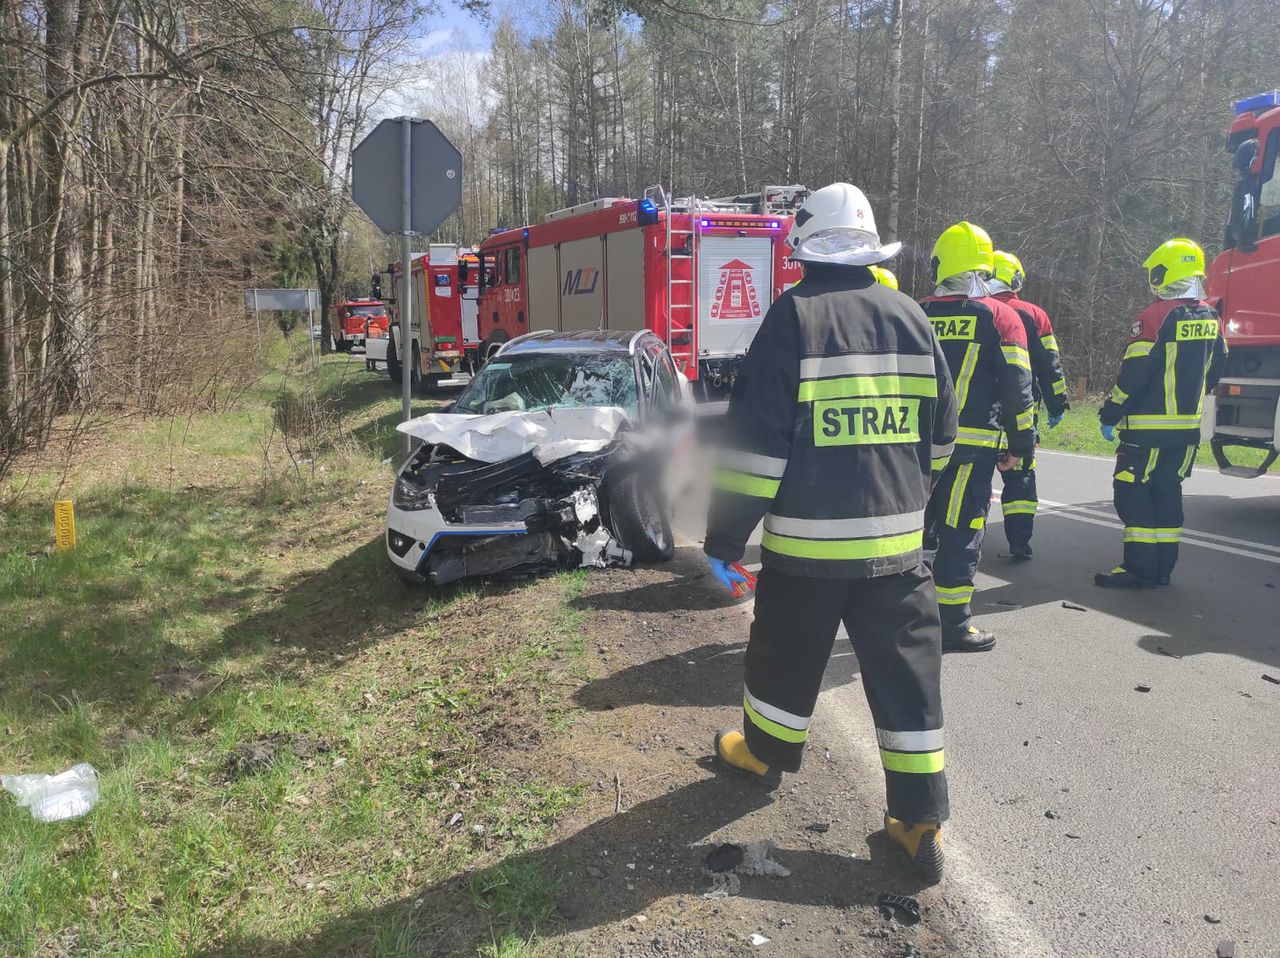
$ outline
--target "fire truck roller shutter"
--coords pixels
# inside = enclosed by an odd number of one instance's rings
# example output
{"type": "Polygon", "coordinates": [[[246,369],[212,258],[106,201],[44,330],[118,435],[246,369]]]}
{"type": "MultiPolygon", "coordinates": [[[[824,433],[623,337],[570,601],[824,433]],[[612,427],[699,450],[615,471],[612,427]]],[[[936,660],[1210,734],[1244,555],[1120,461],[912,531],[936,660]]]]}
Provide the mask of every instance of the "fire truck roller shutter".
{"type": "Polygon", "coordinates": [[[645,328],[644,276],[644,232],[639,228],[607,234],[607,326],[612,329],[637,330],[645,328]]]}
{"type": "Polygon", "coordinates": [[[432,345],[430,339],[430,297],[426,295],[426,283],[428,279],[427,256],[415,261],[415,268],[412,274],[412,311],[410,336],[419,343],[419,372],[421,372],[422,357],[431,355],[432,345]]]}
{"type": "Polygon", "coordinates": [[[560,245],[559,273],[562,331],[597,329],[601,326],[604,313],[603,243],[598,235],[583,239],[565,242],[560,245]]]}
{"type": "Polygon", "coordinates": [[[528,266],[527,280],[529,292],[529,331],[544,330],[555,330],[559,328],[559,287],[556,247],[552,245],[529,248],[527,260],[528,266]]]}
{"type": "Polygon", "coordinates": [[[702,356],[735,356],[745,354],[772,300],[773,276],[773,240],[768,237],[742,237],[702,236],[699,245],[699,282],[698,287],[699,351],[702,356]]]}

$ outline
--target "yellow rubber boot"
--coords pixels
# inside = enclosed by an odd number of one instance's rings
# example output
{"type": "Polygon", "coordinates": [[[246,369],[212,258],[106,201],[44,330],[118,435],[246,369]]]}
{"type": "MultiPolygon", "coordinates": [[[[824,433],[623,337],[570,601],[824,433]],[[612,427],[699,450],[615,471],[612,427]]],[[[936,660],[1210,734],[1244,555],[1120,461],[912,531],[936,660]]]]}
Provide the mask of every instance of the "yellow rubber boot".
{"type": "Polygon", "coordinates": [[[720,761],[733,770],[776,785],[780,781],[781,773],[755,757],[748,747],[743,734],[735,729],[721,729],[716,734],[714,742],[715,752],[720,761]]]}
{"type": "Polygon", "coordinates": [[[944,857],[941,836],[941,824],[935,823],[909,824],[890,817],[886,814],[884,820],[885,831],[893,841],[903,848],[912,862],[917,873],[933,885],[941,880],[944,862],[944,857]]]}

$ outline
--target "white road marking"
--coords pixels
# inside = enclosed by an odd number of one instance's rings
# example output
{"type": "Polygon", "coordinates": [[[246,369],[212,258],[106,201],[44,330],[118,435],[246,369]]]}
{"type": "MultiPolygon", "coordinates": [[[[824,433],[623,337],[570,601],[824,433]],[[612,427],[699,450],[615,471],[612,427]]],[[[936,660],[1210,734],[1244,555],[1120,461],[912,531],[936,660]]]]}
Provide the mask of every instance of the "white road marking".
{"type": "MultiPolygon", "coordinates": [[[[951,899],[959,898],[964,901],[963,916],[970,924],[978,928],[982,944],[991,948],[990,954],[1023,958],[1055,958],[1056,953],[1047,940],[1021,912],[1015,899],[1004,892],[995,880],[987,877],[976,856],[970,854],[953,829],[943,828],[947,864],[943,888],[951,899]]],[[[847,743],[853,759],[870,774],[881,767],[874,732],[855,716],[863,715],[865,706],[859,707],[855,700],[859,697],[852,686],[837,686],[823,691],[819,697],[820,721],[835,728],[837,742],[847,743]]]]}
{"type": "MultiPolygon", "coordinates": [[[[1184,528],[1181,541],[1182,545],[1192,545],[1225,553],[1280,565],[1280,549],[1268,544],[1233,538],[1184,528]]],[[[1038,515],[1059,515],[1073,520],[1122,530],[1125,526],[1110,514],[1080,506],[1043,499],[1039,501],[1049,508],[1038,515]]]]}

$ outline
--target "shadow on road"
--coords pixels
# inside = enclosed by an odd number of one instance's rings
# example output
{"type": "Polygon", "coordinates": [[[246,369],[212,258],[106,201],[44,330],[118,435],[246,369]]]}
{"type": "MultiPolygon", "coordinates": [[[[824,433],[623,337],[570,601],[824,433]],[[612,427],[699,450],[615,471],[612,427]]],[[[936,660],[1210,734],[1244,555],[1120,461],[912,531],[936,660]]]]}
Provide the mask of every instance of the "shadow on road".
{"type": "MultiPolygon", "coordinates": [[[[545,891],[554,892],[555,910],[541,932],[585,930],[640,913],[660,898],[700,895],[710,887],[701,862],[711,847],[705,837],[773,801],[761,787],[729,775],[711,774],[588,826],[547,848],[515,854],[487,868],[465,871],[381,907],[347,914],[314,934],[297,940],[238,938],[201,954],[206,958],[366,953],[376,929],[390,927],[431,928],[414,947],[430,953],[457,953],[474,948],[489,923],[503,925],[502,900],[514,876],[542,876],[545,891]]],[[[743,877],[741,896],[747,899],[848,908],[871,905],[885,887],[912,894],[923,888],[883,836],[873,835],[868,841],[870,860],[809,849],[779,849],[773,856],[793,873],[790,878],[743,877]]],[[[528,922],[513,921],[509,926],[526,935],[535,929],[528,922]]]]}
{"type": "Polygon", "coordinates": [[[609,710],[639,704],[709,707],[736,704],[741,697],[744,643],[733,645],[711,643],[629,667],[586,685],[575,693],[575,703],[591,711],[609,710]]]}
{"type": "MultiPolygon", "coordinates": [[[[998,615],[1031,606],[1068,603],[1086,610],[1068,609],[1064,614],[1079,615],[1081,628],[1095,628],[1086,618],[1092,610],[1137,624],[1151,632],[1137,643],[1152,654],[1188,656],[1206,653],[1231,654],[1280,669],[1280,632],[1274,625],[1280,610],[1280,565],[1184,542],[1171,586],[1153,590],[1116,591],[1099,588],[1093,582],[1093,573],[1113,568],[1123,556],[1121,529],[1081,521],[1048,510],[1037,517],[1033,542],[1037,557],[1027,562],[999,557],[1008,549],[1000,523],[992,523],[983,550],[982,571],[1008,583],[989,589],[979,589],[973,604],[980,623],[999,630],[998,615]]],[[[1196,504],[1206,499],[1241,507],[1241,501],[1220,497],[1186,497],[1187,528],[1195,529],[1196,504]]],[[[1114,514],[1110,501],[1081,503],[1079,507],[1114,514]]],[[[1260,500],[1247,500],[1256,510],[1260,500]]],[[[998,515],[999,504],[993,504],[993,515],[998,515]]]]}

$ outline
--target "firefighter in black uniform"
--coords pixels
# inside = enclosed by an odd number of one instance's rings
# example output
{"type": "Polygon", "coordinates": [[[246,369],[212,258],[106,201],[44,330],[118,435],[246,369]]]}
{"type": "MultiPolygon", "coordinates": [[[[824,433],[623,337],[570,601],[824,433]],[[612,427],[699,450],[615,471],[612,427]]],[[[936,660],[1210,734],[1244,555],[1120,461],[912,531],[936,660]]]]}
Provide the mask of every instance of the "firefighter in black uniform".
{"type": "Polygon", "coordinates": [[[887,797],[886,833],[907,851],[922,875],[936,882],[942,869],[941,824],[948,816],[940,693],[940,631],[935,593],[922,554],[924,512],[934,471],[946,463],[955,439],[955,405],[946,364],[924,314],[910,298],[877,282],[867,267],[892,257],[901,244],[881,246],[869,204],[860,189],[840,182],[810,195],[786,240],[806,269],[805,281],[784,293],[770,308],[748,352],[733,392],[725,426],[725,447],[716,478],[704,547],[714,574],[730,589],[750,534],[764,520],[761,571],[745,664],[744,733],[725,729],[716,735],[716,753],[728,766],[776,781],[780,772],[798,770],[825,668],[842,621],[857,654],[885,769],[887,797]]]}
{"type": "Polygon", "coordinates": [[[927,548],[934,552],[933,570],[940,607],[944,651],[983,651],[993,648],[996,637],[972,624],[971,605],[997,462],[1005,456],[1026,460],[1034,455],[1035,442],[1032,370],[1022,318],[1012,308],[989,297],[986,283],[994,269],[992,240],[982,228],[964,221],[946,229],[936,241],[932,256],[937,290],[921,303],[933,326],[954,381],[959,422],[955,453],[935,489],[929,506],[927,548]]]}
{"type": "Polygon", "coordinates": [[[1102,436],[1113,442],[1115,426],[1119,426],[1120,440],[1113,480],[1115,508],[1124,525],[1123,560],[1118,567],[1095,576],[1096,585],[1108,588],[1147,588],[1168,585],[1178,554],[1183,518],[1181,481],[1190,474],[1198,447],[1204,395],[1216,386],[1228,353],[1217,312],[1204,300],[1204,253],[1197,243],[1187,238],[1175,238],[1159,246],[1143,264],[1156,302],[1142,311],[1132,325],[1116,383],[1099,412],[1102,436]]]}
{"type": "MultiPolygon", "coordinates": [[[[1014,309],[1023,322],[1033,374],[1033,393],[1035,401],[1037,433],[1039,428],[1039,408],[1042,400],[1048,409],[1048,429],[1054,429],[1061,421],[1069,407],[1067,388],[1054,329],[1047,314],[1041,307],[1022,298],[1020,294],[1026,275],[1018,257],[1010,252],[995,250],[993,275],[988,287],[992,297],[1014,309]]],[[[1031,539],[1038,500],[1035,456],[1001,463],[1002,491],[1001,498],[1004,530],[1013,558],[1028,559],[1032,557],[1031,539]]]]}

